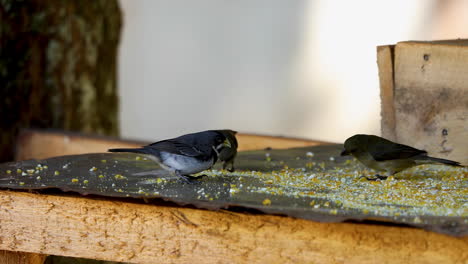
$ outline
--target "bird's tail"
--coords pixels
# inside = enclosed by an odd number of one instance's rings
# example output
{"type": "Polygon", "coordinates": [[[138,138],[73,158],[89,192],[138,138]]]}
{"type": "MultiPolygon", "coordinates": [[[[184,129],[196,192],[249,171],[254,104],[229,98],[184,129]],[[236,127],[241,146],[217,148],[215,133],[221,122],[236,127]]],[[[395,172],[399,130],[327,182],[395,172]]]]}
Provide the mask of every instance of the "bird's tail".
{"type": "Polygon", "coordinates": [[[108,149],[109,152],[125,152],[138,153],[147,154],[147,151],[143,148],[118,148],[114,149],[108,149]]]}
{"type": "Polygon", "coordinates": [[[433,161],[432,162],[445,164],[453,166],[461,166],[459,162],[454,161],[445,159],[438,158],[427,156],[424,158],[427,160],[433,161]]]}

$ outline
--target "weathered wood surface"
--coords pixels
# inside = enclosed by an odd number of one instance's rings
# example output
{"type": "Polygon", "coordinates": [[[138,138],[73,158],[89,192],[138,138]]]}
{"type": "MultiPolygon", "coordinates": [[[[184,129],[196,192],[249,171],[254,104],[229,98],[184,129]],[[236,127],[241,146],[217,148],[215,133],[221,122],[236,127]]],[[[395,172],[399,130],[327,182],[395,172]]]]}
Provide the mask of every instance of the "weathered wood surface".
{"type": "Polygon", "coordinates": [[[0,189],[26,190],[57,189],[88,195],[96,195],[108,197],[151,199],[170,201],[180,205],[188,205],[211,210],[242,207],[269,214],[278,214],[321,222],[361,221],[367,219],[387,223],[404,224],[458,237],[468,236],[468,211],[465,205],[468,186],[468,168],[429,166],[398,176],[400,179],[390,179],[386,181],[368,181],[362,179],[362,167],[358,162],[338,155],[342,150],[342,144],[325,145],[299,148],[244,151],[238,153],[235,163],[236,170],[232,173],[220,170],[222,164],[216,164],[213,169],[203,172],[206,176],[192,181],[193,184],[186,184],[151,160],[134,153],[101,153],[61,156],[42,160],[30,160],[0,164],[0,189]],[[306,153],[314,153],[314,157],[308,157],[306,153]]]}
{"type": "MultiPolygon", "coordinates": [[[[319,223],[311,221],[271,215],[256,215],[224,211],[210,211],[164,205],[142,204],[131,201],[110,200],[62,195],[43,195],[20,192],[0,191],[0,249],[30,252],[138,263],[327,263],[466,263],[468,259],[468,237],[458,238],[407,227],[349,223],[319,223]]],[[[109,145],[109,141],[82,137],[68,137],[59,133],[35,133],[26,144],[19,144],[19,152],[25,158],[42,158],[65,154],[55,152],[56,148],[68,154],[76,154],[89,148],[98,152],[91,142],[95,140],[97,147],[106,149],[110,146],[127,146],[125,142],[117,141],[109,145]],[[42,149],[42,152],[26,151],[22,148],[42,149]],[[69,150],[71,142],[77,143],[69,150]],[[43,140],[51,135],[51,141],[43,140]],[[85,148],[77,148],[88,144],[85,148]]],[[[278,147],[273,139],[261,147],[278,147]]],[[[141,144],[133,142],[129,146],[141,144]]]]}
{"type": "Polygon", "coordinates": [[[32,127],[37,128],[52,128],[106,135],[118,135],[118,105],[116,75],[116,57],[121,25],[121,14],[117,0],[95,0],[84,5],[82,1],[37,0],[21,1],[8,1],[0,1],[0,96],[1,100],[0,115],[0,161],[11,161],[13,157],[14,143],[19,129],[32,127]]]}
{"type": "Polygon", "coordinates": [[[393,71],[394,63],[394,46],[378,46],[377,49],[377,59],[379,71],[380,87],[381,109],[381,132],[383,137],[392,140],[396,140],[395,129],[395,120],[394,97],[393,99],[394,91],[394,69],[393,71]]]}
{"type": "Polygon", "coordinates": [[[185,208],[148,205],[126,202],[63,196],[43,195],[19,192],[0,191],[0,250],[21,251],[138,263],[343,263],[466,263],[468,259],[468,238],[456,238],[407,227],[368,225],[348,223],[330,224],[270,215],[254,215],[223,211],[218,212],[185,208]]]}
{"type": "MultiPolygon", "coordinates": [[[[108,148],[127,147],[138,147],[151,142],[142,142],[121,140],[113,138],[87,136],[82,134],[73,133],[55,132],[40,130],[26,130],[19,134],[16,152],[16,160],[34,159],[43,159],[55,156],[81,154],[97,152],[107,152],[108,148]]],[[[319,145],[326,142],[309,140],[279,137],[245,134],[239,133],[237,137],[239,144],[238,151],[247,150],[263,149],[269,147],[273,147],[278,149],[319,145]]],[[[154,139],[156,141],[161,139],[154,139]]]]}
{"type": "Polygon", "coordinates": [[[421,42],[401,42],[395,45],[393,59],[389,59],[387,51],[390,47],[380,47],[378,54],[381,88],[382,100],[382,112],[390,114],[383,117],[382,134],[402,143],[426,150],[433,156],[455,160],[464,164],[468,164],[468,63],[468,40],[455,40],[453,41],[421,42]],[[394,89],[388,89],[391,83],[388,79],[393,69],[393,75],[394,89]],[[391,120],[392,106],[394,110],[395,125],[383,121],[391,120]]]}
{"type": "Polygon", "coordinates": [[[46,257],[46,255],[32,253],[20,252],[6,251],[0,250],[0,263],[5,264],[43,264],[46,257]]]}

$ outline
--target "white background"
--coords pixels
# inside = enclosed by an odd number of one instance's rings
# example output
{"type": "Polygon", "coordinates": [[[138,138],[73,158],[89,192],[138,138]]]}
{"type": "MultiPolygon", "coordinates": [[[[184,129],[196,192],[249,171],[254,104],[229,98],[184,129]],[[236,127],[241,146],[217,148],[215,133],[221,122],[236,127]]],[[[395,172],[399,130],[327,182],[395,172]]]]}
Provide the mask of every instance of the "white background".
{"type": "Polygon", "coordinates": [[[468,15],[461,13],[468,9],[468,1],[405,0],[383,1],[343,1],[225,0],[198,0],[194,1],[168,0],[120,0],[124,16],[124,24],[119,56],[120,121],[122,137],[152,141],[207,129],[228,128],[244,132],[315,139],[339,142],[356,133],[380,134],[380,102],[375,46],[395,43],[399,41],[468,37],[468,15]]]}

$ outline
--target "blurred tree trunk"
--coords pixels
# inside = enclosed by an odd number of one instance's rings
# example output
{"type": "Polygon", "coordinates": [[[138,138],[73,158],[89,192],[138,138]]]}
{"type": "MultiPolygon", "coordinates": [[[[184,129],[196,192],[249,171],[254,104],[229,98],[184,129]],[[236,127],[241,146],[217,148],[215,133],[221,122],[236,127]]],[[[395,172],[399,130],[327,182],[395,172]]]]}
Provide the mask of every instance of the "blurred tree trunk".
{"type": "Polygon", "coordinates": [[[41,0],[0,0],[0,104],[0,161],[12,160],[15,138],[19,129],[31,127],[38,128],[53,128],[116,136],[118,132],[118,105],[116,75],[116,58],[122,20],[117,0],[100,0],[86,1],[70,0],[66,1],[56,0],[45,1],[41,0]]]}

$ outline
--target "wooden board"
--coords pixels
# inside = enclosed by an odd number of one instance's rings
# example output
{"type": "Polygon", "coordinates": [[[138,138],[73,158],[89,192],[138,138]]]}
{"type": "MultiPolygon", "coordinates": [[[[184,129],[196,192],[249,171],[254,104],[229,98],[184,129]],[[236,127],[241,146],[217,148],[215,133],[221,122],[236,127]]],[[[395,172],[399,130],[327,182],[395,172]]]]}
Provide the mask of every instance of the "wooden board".
{"type": "MultiPolygon", "coordinates": [[[[110,148],[128,148],[137,147],[148,144],[149,142],[124,140],[107,137],[98,137],[75,133],[69,133],[57,131],[35,130],[25,130],[20,133],[18,139],[15,160],[38,159],[43,159],[56,156],[82,154],[88,153],[105,152],[110,148]]],[[[263,149],[268,147],[272,147],[280,149],[298,147],[313,146],[326,143],[319,141],[281,137],[265,136],[239,133],[237,137],[239,144],[238,151],[246,150],[263,149]]],[[[156,138],[154,141],[160,140],[156,138]]]]}
{"type": "MultiPolygon", "coordinates": [[[[5,191],[0,191],[0,249],[7,250],[137,263],[324,263],[466,263],[468,259],[468,237],[458,238],[408,227],[350,223],[320,223],[307,220],[271,215],[252,214],[223,211],[211,211],[164,205],[140,204],[133,200],[121,201],[113,199],[108,200],[64,195],[50,195],[5,191]]],[[[89,150],[100,152],[111,146],[123,146],[125,142],[69,135],[58,133],[31,132],[20,140],[18,155],[24,158],[41,158],[65,154],[75,154],[89,150]]],[[[286,143],[279,145],[317,143],[285,139],[286,143]]],[[[261,146],[278,147],[274,138],[261,146]]],[[[125,146],[140,145],[134,141],[125,146]]]]}
{"type": "Polygon", "coordinates": [[[271,215],[255,215],[223,211],[218,212],[194,209],[148,205],[120,201],[46,195],[18,192],[0,191],[0,250],[20,251],[137,263],[341,263],[466,263],[468,259],[468,237],[456,238],[406,227],[345,223],[336,224],[322,223],[271,215]]]}
{"type": "Polygon", "coordinates": [[[393,68],[394,64],[394,46],[378,46],[377,51],[380,84],[381,112],[381,129],[382,137],[386,138],[390,140],[396,140],[395,129],[395,113],[393,97],[394,91],[394,73],[393,68]]]}
{"type": "Polygon", "coordinates": [[[5,264],[43,264],[46,257],[46,255],[30,253],[20,252],[6,251],[0,250],[0,263],[5,264]]]}
{"type": "Polygon", "coordinates": [[[379,67],[382,99],[382,134],[401,143],[427,150],[430,155],[455,160],[468,165],[468,45],[466,40],[457,40],[455,41],[421,42],[401,42],[396,45],[393,59],[389,59],[389,51],[392,47],[381,47],[378,52],[379,67]],[[388,71],[393,71],[393,93],[391,88],[391,80],[387,80],[392,73],[388,71]],[[392,106],[394,115],[394,126],[392,122],[392,106]]]}

